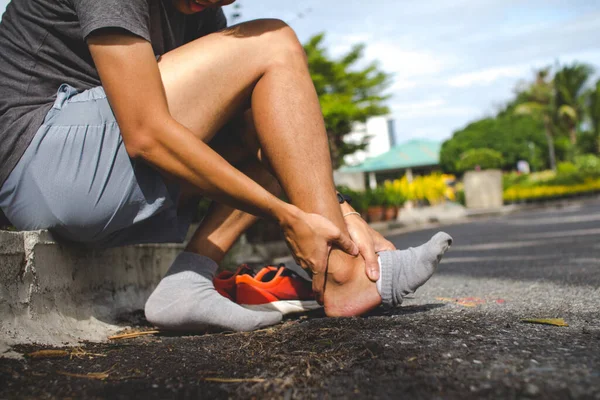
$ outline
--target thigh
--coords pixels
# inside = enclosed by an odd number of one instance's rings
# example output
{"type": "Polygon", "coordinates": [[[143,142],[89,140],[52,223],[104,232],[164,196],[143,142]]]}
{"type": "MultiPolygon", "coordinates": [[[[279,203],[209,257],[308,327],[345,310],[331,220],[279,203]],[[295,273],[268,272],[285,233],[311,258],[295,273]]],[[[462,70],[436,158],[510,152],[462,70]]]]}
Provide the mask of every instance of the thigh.
{"type": "Polygon", "coordinates": [[[78,242],[95,243],[101,242],[116,232],[144,221],[170,208],[174,208],[179,187],[165,183],[158,172],[143,162],[130,159],[125,149],[119,129],[109,104],[101,86],[78,94],[71,86],[63,85],[58,92],[57,100],[23,156],[3,186],[0,195],[0,202],[8,217],[18,228],[24,230],[49,229],[67,239],[78,242]]]}
{"type": "MultiPolygon", "coordinates": [[[[257,159],[263,163],[266,168],[270,170],[270,166],[262,156],[251,111],[250,109],[239,115],[237,115],[226,124],[209,142],[210,147],[228,162],[232,165],[238,168],[250,161],[257,159]]],[[[183,199],[194,198],[204,194],[196,187],[183,181],[177,181],[182,189],[183,199]]],[[[173,177],[169,179],[175,180],[173,177]]]]}
{"type": "Polygon", "coordinates": [[[163,55],[159,61],[159,67],[171,115],[205,142],[209,142],[232,118],[250,107],[249,100],[254,86],[263,75],[270,64],[287,51],[304,52],[293,31],[283,22],[276,20],[257,20],[235,26],[226,30],[203,37],[163,55]]]}

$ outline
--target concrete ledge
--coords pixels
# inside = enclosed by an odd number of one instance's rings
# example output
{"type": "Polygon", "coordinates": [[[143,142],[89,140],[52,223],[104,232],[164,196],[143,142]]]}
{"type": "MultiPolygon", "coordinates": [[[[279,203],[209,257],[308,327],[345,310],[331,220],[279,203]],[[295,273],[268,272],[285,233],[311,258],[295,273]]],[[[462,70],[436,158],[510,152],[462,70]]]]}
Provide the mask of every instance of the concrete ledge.
{"type": "Polygon", "coordinates": [[[34,342],[51,344],[74,343],[83,340],[103,340],[118,329],[116,322],[120,315],[143,309],[145,301],[182,247],[178,245],[149,245],[131,246],[100,251],[85,249],[57,243],[47,231],[25,232],[12,232],[0,231],[0,348],[8,344],[34,342]]]}

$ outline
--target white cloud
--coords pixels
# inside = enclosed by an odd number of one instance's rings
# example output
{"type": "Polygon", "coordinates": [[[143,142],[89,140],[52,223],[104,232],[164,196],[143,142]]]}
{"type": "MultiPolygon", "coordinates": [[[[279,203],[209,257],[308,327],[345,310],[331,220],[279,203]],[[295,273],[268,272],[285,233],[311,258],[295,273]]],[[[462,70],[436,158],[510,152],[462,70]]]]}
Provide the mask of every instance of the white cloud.
{"type": "Polygon", "coordinates": [[[419,82],[415,79],[404,79],[399,77],[395,77],[394,82],[390,88],[390,91],[394,92],[402,90],[411,89],[416,87],[419,86],[419,82]]]}
{"type": "Polygon", "coordinates": [[[436,76],[453,62],[449,59],[439,56],[437,56],[426,50],[415,50],[403,48],[401,45],[384,41],[375,41],[370,43],[366,49],[366,54],[367,58],[377,60],[381,63],[383,70],[396,74],[397,79],[401,80],[414,77],[432,76],[436,76]]]}
{"type": "Polygon", "coordinates": [[[395,75],[395,81],[398,88],[412,87],[415,83],[409,82],[408,78],[416,77],[435,76],[453,63],[449,58],[436,55],[426,50],[414,50],[415,46],[409,36],[398,38],[393,42],[387,40],[383,40],[368,32],[354,32],[346,35],[331,35],[327,37],[331,54],[338,57],[350,50],[352,46],[361,43],[366,44],[364,61],[368,62],[377,61],[383,70],[395,75]]]}
{"type": "Polygon", "coordinates": [[[524,77],[533,68],[529,65],[517,65],[515,66],[494,67],[455,75],[449,78],[446,83],[452,87],[461,88],[479,85],[489,85],[498,80],[504,78],[513,78],[524,77]]]}
{"type": "Polygon", "coordinates": [[[429,109],[442,106],[446,103],[444,99],[438,98],[434,98],[436,99],[431,99],[423,101],[413,102],[396,103],[391,106],[392,109],[397,112],[411,112],[416,110],[420,110],[429,109]]]}
{"type": "Polygon", "coordinates": [[[437,56],[427,50],[413,50],[410,37],[406,36],[394,42],[380,39],[367,32],[355,32],[347,35],[331,35],[328,39],[331,56],[338,57],[350,50],[352,46],[361,43],[366,43],[365,54],[363,64],[375,61],[379,63],[381,69],[386,72],[392,74],[393,83],[389,90],[392,93],[417,87],[427,83],[440,80],[442,75],[453,63],[452,57],[437,56]]]}
{"type": "Polygon", "coordinates": [[[400,120],[411,119],[432,118],[444,116],[445,117],[462,117],[472,115],[477,113],[477,109],[470,106],[449,104],[444,99],[438,98],[421,101],[396,103],[391,105],[391,108],[396,119],[400,120]]]}

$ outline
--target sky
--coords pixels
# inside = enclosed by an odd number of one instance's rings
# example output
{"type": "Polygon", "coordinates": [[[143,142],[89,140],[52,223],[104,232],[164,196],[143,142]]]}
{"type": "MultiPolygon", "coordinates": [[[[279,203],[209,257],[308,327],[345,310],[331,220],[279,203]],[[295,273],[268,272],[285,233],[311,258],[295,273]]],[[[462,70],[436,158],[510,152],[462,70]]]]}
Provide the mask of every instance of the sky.
{"type": "MultiPolygon", "coordinates": [[[[498,107],[510,100],[516,86],[521,82],[532,79],[534,69],[549,65],[566,64],[575,61],[590,63],[600,74],[600,1],[594,0],[378,0],[365,1],[351,0],[237,0],[241,6],[242,20],[261,18],[279,18],[291,24],[302,43],[316,33],[324,32],[331,56],[339,56],[359,42],[366,44],[365,58],[369,61],[378,61],[383,70],[393,74],[393,84],[389,90],[391,97],[388,103],[396,123],[396,133],[399,141],[416,138],[445,139],[471,121],[494,114],[498,107]]],[[[4,9],[8,0],[0,0],[0,14],[4,9]]],[[[229,16],[233,11],[230,5],[224,10],[229,16]]]]}

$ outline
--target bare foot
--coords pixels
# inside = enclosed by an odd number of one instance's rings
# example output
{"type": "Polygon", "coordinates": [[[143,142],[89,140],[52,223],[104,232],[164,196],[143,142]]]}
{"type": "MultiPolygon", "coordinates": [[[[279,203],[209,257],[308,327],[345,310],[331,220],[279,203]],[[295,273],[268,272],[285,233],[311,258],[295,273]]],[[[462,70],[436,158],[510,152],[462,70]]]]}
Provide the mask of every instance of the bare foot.
{"type": "Polygon", "coordinates": [[[328,274],[324,297],[324,307],[326,315],[330,317],[347,317],[361,315],[375,308],[380,305],[382,300],[375,283],[368,278],[365,272],[364,261],[361,256],[354,258],[340,251],[332,251],[329,260],[328,274]]]}

